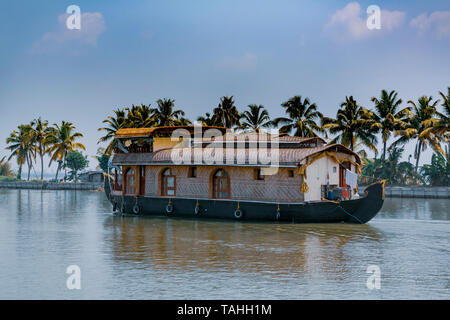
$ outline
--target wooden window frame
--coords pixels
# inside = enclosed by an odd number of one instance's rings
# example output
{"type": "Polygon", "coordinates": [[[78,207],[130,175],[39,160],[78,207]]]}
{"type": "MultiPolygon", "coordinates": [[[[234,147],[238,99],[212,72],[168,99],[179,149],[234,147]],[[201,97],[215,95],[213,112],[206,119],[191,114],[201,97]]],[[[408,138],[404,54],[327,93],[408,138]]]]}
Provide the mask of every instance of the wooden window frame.
{"type": "Polygon", "coordinates": [[[265,176],[262,173],[262,168],[256,168],[254,171],[254,180],[260,181],[264,181],[265,180],[265,176]]]}
{"type": "Polygon", "coordinates": [[[162,170],[161,175],[161,188],[160,192],[161,196],[169,197],[173,197],[176,196],[177,183],[176,182],[176,176],[173,172],[173,168],[166,168],[162,170]],[[174,186],[169,188],[167,184],[168,177],[169,178],[170,178],[173,177],[174,181],[174,186]],[[173,195],[169,195],[168,192],[169,190],[173,190],[173,195]],[[165,173],[168,169],[170,173],[169,175],[165,175],[165,173]]]}
{"type": "Polygon", "coordinates": [[[189,167],[188,172],[188,178],[196,178],[197,176],[197,167],[189,167]]]}
{"type": "Polygon", "coordinates": [[[295,177],[294,170],[288,170],[288,178],[294,178],[295,177]]]}

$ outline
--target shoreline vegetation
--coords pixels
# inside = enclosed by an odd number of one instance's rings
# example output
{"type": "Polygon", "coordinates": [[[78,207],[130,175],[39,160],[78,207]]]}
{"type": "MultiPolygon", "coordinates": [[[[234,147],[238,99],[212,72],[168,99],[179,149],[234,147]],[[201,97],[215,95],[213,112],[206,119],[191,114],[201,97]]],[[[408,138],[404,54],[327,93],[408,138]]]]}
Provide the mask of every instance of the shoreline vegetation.
{"type": "MultiPolygon", "coordinates": [[[[340,105],[335,117],[326,117],[319,110],[318,106],[300,95],[292,97],[281,104],[286,116],[272,119],[264,106],[255,104],[248,105],[242,114],[236,106],[233,96],[223,96],[218,105],[211,112],[196,118],[197,122],[206,126],[222,126],[237,132],[257,132],[270,128],[278,128],[281,133],[286,133],[301,137],[322,137],[331,143],[340,143],[357,153],[362,159],[362,172],[359,180],[359,184],[369,184],[377,180],[386,179],[387,185],[414,186],[450,186],[450,86],[446,92],[439,92],[440,99],[435,99],[431,96],[421,96],[416,101],[408,100],[405,106],[395,91],[382,90],[379,97],[371,97],[372,108],[362,107],[352,96],[347,96],[340,105]],[[419,166],[420,154],[430,147],[434,152],[430,163],[419,166]],[[400,161],[404,152],[404,146],[410,142],[416,143],[413,154],[408,155],[408,161],[400,161]],[[370,159],[367,154],[368,149],[376,155],[370,159]],[[387,145],[390,138],[394,138],[394,143],[387,145]],[[381,144],[381,151],[376,147],[381,144]]],[[[54,182],[78,181],[78,173],[88,166],[87,156],[81,153],[86,148],[78,140],[84,137],[71,122],[64,121],[51,125],[39,117],[28,124],[21,124],[9,136],[6,140],[9,157],[0,158],[0,182],[22,181],[23,168],[27,168],[27,181],[30,181],[30,172],[39,164],[41,171],[41,176],[39,181],[43,182],[44,154],[51,158],[47,166],[57,165],[54,182]],[[17,172],[13,172],[9,162],[15,160],[19,168],[17,172]],[[63,173],[63,178],[59,179],[59,173],[63,173]]],[[[148,105],[135,105],[117,109],[103,121],[104,126],[98,129],[106,134],[98,140],[98,144],[107,143],[107,147],[98,149],[96,158],[102,170],[106,172],[109,158],[116,145],[114,138],[115,132],[122,128],[191,125],[192,121],[185,117],[185,112],[175,106],[175,99],[157,99],[155,109],[148,105]]]]}

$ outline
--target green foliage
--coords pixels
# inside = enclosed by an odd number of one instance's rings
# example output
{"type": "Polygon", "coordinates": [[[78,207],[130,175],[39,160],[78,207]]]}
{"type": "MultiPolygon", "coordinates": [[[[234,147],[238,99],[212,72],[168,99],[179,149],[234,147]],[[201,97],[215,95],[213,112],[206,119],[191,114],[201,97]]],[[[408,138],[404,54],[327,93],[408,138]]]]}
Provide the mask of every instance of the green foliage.
{"type": "Polygon", "coordinates": [[[9,163],[4,161],[5,158],[2,158],[0,161],[0,176],[5,177],[10,177],[14,176],[14,175],[13,171],[12,171],[9,163]]]}
{"type": "Polygon", "coordinates": [[[102,172],[108,172],[108,167],[109,157],[105,154],[101,155],[96,157],[99,163],[100,168],[104,171],[102,172]]]}
{"type": "Polygon", "coordinates": [[[88,166],[88,163],[87,156],[83,156],[83,154],[79,152],[75,151],[71,151],[67,154],[66,161],[66,167],[72,170],[69,173],[69,180],[73,180],[78,181],[78,171],[80,171],[84,169],[88,166]]]}
{"type": "Polygon", "coordinates": [[[259,132],[261,128],[271,126],[271,123],[268,111],[261,105],[252,104],[247,107],[248,109],[241,114],[241,119],[243,119],[240,128],[245,130],[249,130],[259,132]]]}
{"type": "Polygon", "coordinates": [[[450,186],[450,162],[443,155],[439,153],[433,154],[431,164],[427,164],[421,167],[420,171],[425,181],[429,184],[433,186],[450,186]]]}
{"type": "Polygon", "coordinates": [[[280,105],[285,109],[285,112],[288,117],[280,117],[273,120],[272,123],[275,127],[281,125],[280,133],[290,133],[293,131],[295,136],[302,137],[314,137],[318,136],[318,133],[325,133],[325,130],[318,124],[323,117],[322,113],[317,111],[317,105],[314,103],[311,104],[310,100],[307,98],[302,99],[302,96],[295,96],[280,105]]]}
{"type": "Polygon", "coordinates": [[[20,180],[13,176],[0,176],[0,182],[11,182],[20,181],[20,180]]]}
{"type": "Polygon", "coordinates": [[[414,172],[414,165],[406,161],[400,162],[400,160],[404,151],[404,148],[393,147],[389,152],[386,160],[381,158],[377,159],[365,159],[362,168],[362,175],[360,181],[361,183],[366,184],[372,183],[376,181],[384,179],[391,185],[409,185],[414,183],[414,179],[421,181],[424,180],[414,172]]]}

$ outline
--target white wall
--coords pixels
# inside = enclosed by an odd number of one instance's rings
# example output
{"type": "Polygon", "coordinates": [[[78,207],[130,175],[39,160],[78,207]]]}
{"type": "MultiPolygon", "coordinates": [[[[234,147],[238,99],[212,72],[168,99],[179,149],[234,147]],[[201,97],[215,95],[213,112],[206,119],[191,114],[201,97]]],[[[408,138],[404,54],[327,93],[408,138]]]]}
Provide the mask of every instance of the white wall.
{"type": "MultiPolygon", "coordinates": [[[[332,159],[328,157],[324,157],[315,161],[308,166],[306,172],[307,175],[306,182],[309,188],[308,192],[306,192],[304,197],[305,201],[321,201],[321,185],[327,185],[327,172],[329,175],[329,185],[339,185],[339,164],[332,159]],[[336,168],[334,173],[333,167],[336,168]]],[[[337,157],[342,158],[346,157],[348,156],[337,152],[337,157]]],[[[356,168],[352,165],[350,170],[354,173],[356,168]]],[[[351,156],[351,160],[355,161],[354,156],[351,156]]]]}

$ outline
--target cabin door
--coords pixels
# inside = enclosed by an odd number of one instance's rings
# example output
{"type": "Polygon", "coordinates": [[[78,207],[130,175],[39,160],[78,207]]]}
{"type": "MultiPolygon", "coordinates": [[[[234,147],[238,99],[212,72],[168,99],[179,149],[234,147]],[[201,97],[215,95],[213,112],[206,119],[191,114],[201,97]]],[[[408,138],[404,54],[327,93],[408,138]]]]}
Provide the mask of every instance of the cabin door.
{"type": "Polygon", "coordinates": [[[125,183],[125,188],[126,194],[135,194],[135,180],[136,182],[135,175],[135,169],[133,168],[131,168],[126,171],[125,179],[126,185],[125,183]]]}
{"type": "Polygon", "coordinates": [[[140,190],[139,194],[142,196],[146,195],[145,194],[145,175],[146,173],[145,166],[140,166],[140,190]]]}
{"type": "Polygon", "coordinates": [[[345,187],[347,186],[345,177],[346,173],[346,169],[349,169],[350,171],[350,163],[347,162],[343,162],[339,167],[339,187],[345,187]]]}
{"type": "Polygon", "coordinates": [[[217,171],[213,178],[213,197],[217,199],[228,199],[230,198],[229,177],[227,173],[223,170],[218,170],[220,171],[217,171]]]}

